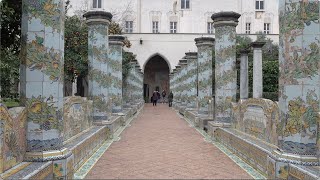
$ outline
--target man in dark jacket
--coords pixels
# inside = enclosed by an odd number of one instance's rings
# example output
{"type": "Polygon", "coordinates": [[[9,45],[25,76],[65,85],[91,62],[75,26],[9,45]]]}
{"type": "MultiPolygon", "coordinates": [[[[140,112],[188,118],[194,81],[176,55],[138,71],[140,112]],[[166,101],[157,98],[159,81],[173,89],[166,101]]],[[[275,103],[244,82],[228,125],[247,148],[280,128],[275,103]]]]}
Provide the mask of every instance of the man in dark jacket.
{"type": "Polygon", "coordinates": [[[169,105],[169,107],[172,107],[173,95],[173,93],[171,91],[168,97],[169,105]]]}
{"type": "Polygon", "coordinates": [[[154,91],[152,97],[153,106],[156,106],[158,98],[158,94],[157,91],[154,91]]]}

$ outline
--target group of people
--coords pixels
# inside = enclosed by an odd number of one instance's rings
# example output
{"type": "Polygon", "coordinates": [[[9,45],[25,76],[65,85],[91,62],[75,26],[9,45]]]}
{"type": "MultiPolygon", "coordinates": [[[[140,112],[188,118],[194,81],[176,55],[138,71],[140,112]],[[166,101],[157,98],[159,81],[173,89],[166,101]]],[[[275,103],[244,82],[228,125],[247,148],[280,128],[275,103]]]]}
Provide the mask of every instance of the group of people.
{"type": "MultiPolygon", "coordinates": [[[[153,106],[156,106],[158,101],[161,99],[161,96],[162,96],[162,101],[164,104],[166,96],[167,95],[165,90],[163,90],[161,94],[161,95],[160,95],[159,91],[154,91],[152,95],[151,100],[153,104],[153,106]]],[[[174,93],[170,92],[168,97],[169,107],[171,107],[172,106],[173,94],[174,93]]]]}

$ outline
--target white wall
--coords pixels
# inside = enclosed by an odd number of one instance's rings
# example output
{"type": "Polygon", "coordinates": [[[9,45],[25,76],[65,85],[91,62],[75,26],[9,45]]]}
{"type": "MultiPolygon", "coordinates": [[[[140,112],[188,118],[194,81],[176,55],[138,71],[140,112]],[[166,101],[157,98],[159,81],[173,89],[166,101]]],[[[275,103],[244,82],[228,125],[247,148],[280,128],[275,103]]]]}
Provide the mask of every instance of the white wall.
{"type": "MultiPolygon", "coordinates": [[[[189,51],[196,51],[196,47],[194,41],[195,38],[203,36],[210,36],[214,37],[214,34],[207,34],[207,22],[211,20],[211,15],[216,12],[225,11],[234,11],[241,14],[237,28],[237,34],[245,34],[245,23],[251,21],[251,33],[263,31],[265,21],[271,21],[271,35],[266,36],[278,43],[278,35],[279,31],[278,18],[278,0],[265,0],[265,10],[261,13],[255,11],[255,0],[190,0],[191,4],[190,10],[180,10],[180,0],[178,0],[176,15],[173,11],[173,4],[175,0],[103,0],[103,9],[110,12],[114,15],[114,20],[124,26],[124,21],[129,20],[134,22],[133,34],[125,34],[131,42],[133,46],[128,50],[135,54],[142,67],[150,57],[157,53],[163,56],[166,60],[170,62],[171,70],[174,69],[180,59],[189,51]],[[178,23],[178,34],[169,34],[169,24],[171,16],[176,16],[178,23]],[[160,25],[159,34],[152,34],[152,18],[158,17],[160,25]],[[140,46],[140,37],[144,42],[140,46]]],[[[256,36],[252,33],[250,37],[255,40],[256,36]]]]}
{"type": "MultiPolygon", "coordinates": [[[[132,47],[128,51],[132,52],[137,55],[137,59],[143,71],[146,63],[153,55],[157,54],[161,55],[164,59],[170,63],[170,71],[172,71],[178,63],[180,59],[184,57],[186,52],[196,52],[197,50],[194,39],[202,36],[201,34],[163,34],[165,33],[157,34],[151,34],[153,33],[145,34],[130,34],[125,34],[132,43],[132,47]],[[142,44],[140,44],[140,39],[142,39],[142,44]]],[[[271,38],[274,42],[278,42],[278,35],[267,35],[267,38],[271,38]]],[[[255,40],[257,36],[253,35],[248,36],[254,40],[255,40]]],[[[214,37],[214,35],[210,35],[210,37],[214,37]]],[[[204,35],[205,36],[209,35],[204,35]]]]}

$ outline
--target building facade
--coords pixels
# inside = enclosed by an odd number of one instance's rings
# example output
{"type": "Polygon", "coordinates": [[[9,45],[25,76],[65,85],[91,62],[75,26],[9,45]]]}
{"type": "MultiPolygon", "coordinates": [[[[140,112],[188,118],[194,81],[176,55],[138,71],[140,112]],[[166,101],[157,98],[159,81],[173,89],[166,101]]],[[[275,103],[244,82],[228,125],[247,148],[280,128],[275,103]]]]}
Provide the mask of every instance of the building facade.
{"type": "MultiPolygon", "coordinates": [[[[163,0],[159,1],[151,0],[89,0],[89,8],[100,8],[112,13],[114,16],[114,20],[120,23],[125,34],[131,42],[133,46],[128,50],[137,55],[137,59],[141,66],[143,72],[146,72],[148,62],[157,59],[156,63],[160,56],[168,65],[170,73],[178,63],[185,55],[186,52],[191,52],[196,51],[195,38],[204,36],[215,37],[215,32],[211,15],[214,13],[222,11],[234,11],[241,14],[237,28],[237,34],[255,39],[258,32],[264,33],[275,42],[278,43],[279,26],[278,17],[278,0],[184,0],[163,0]]],[[[150,89],[150,91],[159,86],[160,91],[168,88],[161,88],[165,82],[159,83],[150,89]]]]}

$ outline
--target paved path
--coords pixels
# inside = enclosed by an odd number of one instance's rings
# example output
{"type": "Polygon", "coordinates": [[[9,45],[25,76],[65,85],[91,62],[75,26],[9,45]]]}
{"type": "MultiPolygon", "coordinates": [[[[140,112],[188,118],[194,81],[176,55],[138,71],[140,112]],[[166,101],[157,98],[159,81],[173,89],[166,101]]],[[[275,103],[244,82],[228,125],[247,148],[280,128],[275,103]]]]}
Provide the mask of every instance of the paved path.
{"type": "Polygon", "coordinates": [[[121,140],[112,144],[109,148],[102,156],[86,177],[86,179],[183,179],[220,179],[224,178],[243,179],[249,179],[251,177],[216,147],[210,143],[205,142],[203,137],[194,129],[189,126],[186,121],[180,118],[175,111],[167,107],[167,105],[161,104],[153,108],[151,104],[146,104],[140,115],[132,122],[132,126],[127,128],[121,135],[121,140]]]}

